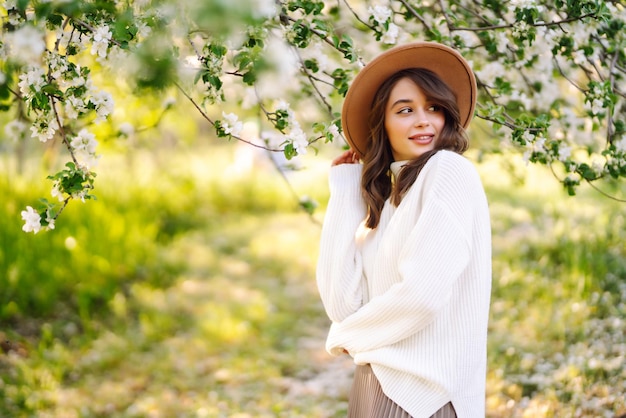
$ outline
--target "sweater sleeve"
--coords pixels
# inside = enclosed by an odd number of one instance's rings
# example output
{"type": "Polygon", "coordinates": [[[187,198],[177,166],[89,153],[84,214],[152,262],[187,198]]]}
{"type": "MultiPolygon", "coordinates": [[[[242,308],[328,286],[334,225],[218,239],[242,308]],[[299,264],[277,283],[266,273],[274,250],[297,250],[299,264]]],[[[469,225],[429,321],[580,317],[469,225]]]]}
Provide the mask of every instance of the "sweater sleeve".
{"type": "Polygon", "coordinates": [[[422,196],[423,206],[416,223],[408,227],[412,229],[397,258],[398,273],[402,279],[382,294],[374,297],[358,311],[339,322],[333,322],[326,348],[335,355],[345,349],[353,354],[390,345],[409,337],[431,324],[439,312],[449,299],[455,282],[469,263],[471,248],[471,238],[475,208],[480,207],[479,200],[485,197],[478,175],[462,167],[438,167],[437,171],[428,173],[429,179],[422,196]]]}
{"type": "Polygon", "coordinates": [[[360,308],[363,299],[362,260],[356,244],[356,231],[366,215],[366,207],[360,191],[360,180],[362,168],[361,164],[342,164],[331,168],[329,177],[330,197],[322,229],[320,243],[320,252],[317,265],[316,276],[319,293],[328,317],[333,321],[341,321],[360,308]]]}

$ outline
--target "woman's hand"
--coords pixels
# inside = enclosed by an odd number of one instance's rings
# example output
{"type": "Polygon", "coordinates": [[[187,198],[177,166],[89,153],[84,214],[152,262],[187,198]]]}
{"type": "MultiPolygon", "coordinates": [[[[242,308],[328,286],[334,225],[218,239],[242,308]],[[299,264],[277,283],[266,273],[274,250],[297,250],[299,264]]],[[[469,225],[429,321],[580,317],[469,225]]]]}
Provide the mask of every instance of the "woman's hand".
{"type": "Polygon", "coordinates": [[[359,157],[357,153],[351,149],[349,149],[337,157],[332,161],[331,166],[334,166],[342,164],[355,164],[359,162],[359,157]]]}

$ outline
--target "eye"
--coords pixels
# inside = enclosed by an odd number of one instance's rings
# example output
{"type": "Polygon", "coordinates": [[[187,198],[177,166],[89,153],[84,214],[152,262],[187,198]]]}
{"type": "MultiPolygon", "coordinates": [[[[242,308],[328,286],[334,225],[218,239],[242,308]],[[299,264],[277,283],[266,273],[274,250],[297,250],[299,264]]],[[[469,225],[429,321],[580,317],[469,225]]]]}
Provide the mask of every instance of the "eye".
{"type": "Polygon", "coordinates": [[[409,107],[404,107],[400,109],[395,113],[400,114],[407,114],[412,112],[412,109],[409,107]]]}
{"type": "Polygon", "coordinates": [[[438,112],[443,110],[442,106],[436,104],[432,104],[427,107],[427,110],[433,112],[438,112]]]}

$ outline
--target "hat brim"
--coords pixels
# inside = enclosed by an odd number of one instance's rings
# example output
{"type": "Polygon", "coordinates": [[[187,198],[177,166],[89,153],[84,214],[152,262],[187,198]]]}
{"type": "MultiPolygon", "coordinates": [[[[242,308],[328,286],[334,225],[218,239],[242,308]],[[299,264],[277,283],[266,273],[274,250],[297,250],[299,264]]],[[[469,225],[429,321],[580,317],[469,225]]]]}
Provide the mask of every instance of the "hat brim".
{"type": "Polygon", "coordinates": [[[374,96],[383,82],[398,71],[411,68],[423,68],[434,72],[455,94],[460,113],[460,122],[463,127],[467,128],[474,114],[477,92],[476,79],[467,61],[455,50],[442,44],[431,42],[417,42],[395,47],[379,55],[364,67],[354,79],[348,91],[343,104],[342,113],[342,125],[345,136],[351,148],[358,153],[363,156],[368,146],[369,116],[374,96]]]}

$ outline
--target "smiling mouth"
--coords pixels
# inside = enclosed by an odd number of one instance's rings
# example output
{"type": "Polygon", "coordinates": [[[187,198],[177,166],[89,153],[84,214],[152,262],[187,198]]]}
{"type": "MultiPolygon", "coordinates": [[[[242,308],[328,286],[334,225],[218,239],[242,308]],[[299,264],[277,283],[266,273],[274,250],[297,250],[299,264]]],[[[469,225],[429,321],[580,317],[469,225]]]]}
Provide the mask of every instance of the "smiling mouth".
{"type": "Polygon", "coordinates": [[[423,134],[421,135],[415,135],[409,138],[412,141],[422,144],[427,144],[431,142],[434,138],[434,134],[423,134]]]}

